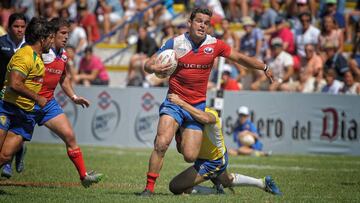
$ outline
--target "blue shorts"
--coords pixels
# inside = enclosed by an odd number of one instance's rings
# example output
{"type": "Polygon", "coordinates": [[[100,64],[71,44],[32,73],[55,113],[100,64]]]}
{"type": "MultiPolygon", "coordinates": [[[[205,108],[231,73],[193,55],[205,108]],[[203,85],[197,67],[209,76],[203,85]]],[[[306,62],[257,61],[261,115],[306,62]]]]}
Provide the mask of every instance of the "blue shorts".
{"type": "Polygon", "coordinates": [[[13,104],[2,100],[0,100],[0,129],[7,131],[10,131],[18,135],[22,136],[24,140],[30,141],[32,138],[33,131],[36,124],[36,122],[32,112],[29,112],[25,111],[13,104]]]}
{"type": "Polygon", "coordinates": [[[228,163],[228,156],[227,152],[226,152],[223,157],[216,160],[197,159],[195,162],[194,167],[195,169],[198,173],[200,175],[205,179],[207,180],[218,177],[220,175],[226,170],[228,163]]]}
{"type": "Polygon", "coordinates": [[[36,104],[34,109],[35,119],[36,123],[40,126],[42,125],[53,118],[63,113],[64,113],[63,110],[54,98],[47,102],[46,106],[42,108],[36,104]]]}
{"type": "MultiPolygon", "coordinates": [[[[203,124],[202,124],[198,122],[191,116],[189,112],[186,111],[179,106],[171,102],[167,99],[165,99],[165,100],[161,105],[159,109],[159,113],[161,117],[163,115],[165,114],[170,116],[175,119],[178,124],[183,127],[186,128],[197,130],[203,130],[203,124]]],[[[205,106],[206,106],[205,102],[201,102],[192,106],[203,111],[205,110],[205,106]]]]}

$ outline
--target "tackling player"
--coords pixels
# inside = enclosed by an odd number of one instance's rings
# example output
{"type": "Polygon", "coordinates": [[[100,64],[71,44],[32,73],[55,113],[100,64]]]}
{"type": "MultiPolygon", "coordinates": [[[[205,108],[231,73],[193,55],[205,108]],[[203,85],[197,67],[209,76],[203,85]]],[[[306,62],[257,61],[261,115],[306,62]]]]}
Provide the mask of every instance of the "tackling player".
{"type": "Polygon", "coordinates": [[[68,39],[70,23],[64,19],[58,18],[53,18],[49,23],[54,27],[55,35],[53,46],[48,53],[42,55],[45,66],[45,74],[42,87],[38,94],[46,98],[48,102],[43,108],[35,104],[36,115],[37,113],[36,120],[39,126],[44,125],[59,136],[64,142],[66,146],[68,156],[76,168],[79,174],[81,182],[84,187],[89,187],[91,184],[99,182],[103,176],[103,174],[92,172],[87,173],[81,150],[76,141],[75,135],[69,120],[58,103],[57,102],[54,97],[54,92],[57,85],[59,84],[67,96],[76,104],[88,107],[90,104],[88,100],[75,94],[71,83],[70,74],[70,70],[68,70],[67,61],[67,55],[64,49],[68,39]]]}
{"type": "MultiPolygon", "coordinates": [[[[188,22],[189,32],[178,36],[167,41],[161,48],[158,53],[168,49],[174,49],[178,59],[178,66],[174,73],[170,76],[168,93],[173,93],[178,94],[180,98],[187,102],[196,108],[204,111],[205,107],[207,84],[210,72],[213,66],[214,60],[217,56],[222,56],[232,60],[245,67],[255,69],[264,70],[266,76],[272,79],[271,75],[271,71],[268,66],[254,58],[249,57],[231,49],[226,43],[211,36],[206,34],[210,25],[211,11],[207,9],[196,8],[192,13],[188,22]]],[[[153,194],[155,182],[163,165],[163,159],[175,133],[181,125],[184,129],[182,132],[182,137],[183,141],[181,147],[185,161],[192,162],[197,159],[203,137],[202,134],[203,125],[194,119],[188,112],[177,105],[165,99],[160,108],[160,116],[153,150],[149,160],[149,166],[147,176],[147,183],[145,189],[141,194],[145,196],[153,194]]],[[[144,68],[146,72],[161,75],[165,74],[170,68],[172,64],[160,64],[156,62],[157,54],[155,54],[145,63],[144,68]]]]}
{"type": "MultiPolygon", "coordinates": [[[[14,13],[9,16],[8,25],[8,34],[4,35],[0,37],[0,92],[4,85],[4,82],[6,73],[7,65],[14,53],[26,44],[24,34],[25,36],[26,22],[26,18],[23,14],[19,13],[14,13]]],[[[23,159],[26,151],[25,144],[16,154],[15,157],[15,161],[16,171],[20,173],[24,168],[24,164],[23,159]]],[[[5,164],[1,173],[1,176],[8,178],[12,177],[12,168],[11,166],[13,158],[9,163],[5,164]]],[[[1,91],[0,94],[1,96],[1,91]]]]}
{"type": "MultiPolygon", "coordinates": [[[[228,156],[226,147],[224,142],[224,138],[222,133],[221,122],[216,111],[206,107],[205,112],[196,108],[179,98],[179,96],[175,94],[168,94],[168,100],[184,109],[188,112],[199,122],[205,125],[203,133],[203,141],[200,150],[199,156],[194,165],[188,168],[173,178],[169,185],[169,190],[175,194],[189,193],[204,194],[219,193],[217,189],[197,185],[211,179],[225,187],[250,186],[254,186],[264,190],[275,195],[281,195],[280,191],[271,177],[267,176],[262,179],[258,179],[240,174],[233,173],[229,174],[226,170],[228,163],[228,156]]],[[[178,132],[176,136],[178,152],[183,153],[178,145],[181,143],[181,138],[178,132]]],[[[184,129],[181,127],[180,131],[184,129]]]]}
{"type": "Polygon", "coordinates": [[[24,141],[31,141],[33,130],[35,125],[35,121],[33,114],[35,103],[40,107],[44,107],[47,102],[46,98],[36,94],[41,90],[45,68],[41,58],[41,54],[48,51],[52,44],[53,36],[53,29],[44,18],[33,18],[29,23],[25,31],[25,40],[28,44],[16,52],[8,63],[4,86],[2,90],[2,100],[0,100],[0,167],[12,159],[14,154],[19,151],[24,141]]]}

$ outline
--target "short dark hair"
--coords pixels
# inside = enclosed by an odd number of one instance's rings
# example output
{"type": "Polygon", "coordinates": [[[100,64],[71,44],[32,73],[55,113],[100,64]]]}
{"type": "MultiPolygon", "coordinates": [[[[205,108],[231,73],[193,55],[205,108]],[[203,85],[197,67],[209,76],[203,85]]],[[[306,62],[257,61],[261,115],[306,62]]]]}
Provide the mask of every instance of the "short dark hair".
{"type": "Polygon", "coordinates": [[[8,27],[11,27],[13,23],[17,20],[24,20],[24,21],[26,25],[27,20],[24,14],[20,13],[14,13],[10,15],[9,18],[8,23],[8,27]]]}
{"type": "Polygon", "coordinates": [[[52,25],[43,17],[33,17],[29,23],[25,31],[25,41],[30,45],[32,45],[41,40],[44,39],[48,38],[50,35],[54,33],[54,29],[52,25]]]}
{"type": "Polygon", "coordinates": [[[310,12],[303,12],[299,14],[298,17],[301,21],[302,16],[307,16],[311,19],[309,20],[312,21],[312,16],[310,12]]]}
{"type": "Polygon", "coordinates": [[[93,49],[92,46],[87,46],[84,51],[84,53],[93,53],[93,49]]]}
{"type": "Polygon", "coordinates": [[[58,32],[61,27],[70,27],[70,25],[69,21],[64,18],[62,18],[56,17],[52,19],[51,18],[50,23],[53,27],[55,33],[58,32]]]}
{"type": "Polygon", "coordinates": [[[206,8],[195,8],[192,12],[190,16],[190,20],[192,21],[195,17],[197,13],[199,13],[207,15],[210,17],[212,17],[212,11],[206,8]]]}

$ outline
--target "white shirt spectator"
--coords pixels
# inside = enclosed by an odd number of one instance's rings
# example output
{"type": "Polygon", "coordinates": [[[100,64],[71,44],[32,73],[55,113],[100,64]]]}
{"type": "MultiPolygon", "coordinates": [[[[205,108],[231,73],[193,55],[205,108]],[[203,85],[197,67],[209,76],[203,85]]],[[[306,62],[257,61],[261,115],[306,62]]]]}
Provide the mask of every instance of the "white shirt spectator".
{"type": "Polygon", "coordinates": [[[76,53],[77,52],[84,50],[87,46],[87,38],[86,33],[83,27],[78,26],[71,32],[70,32],[68,41],[68,45],[72,46],[76,49],[76,53]],[[80,39],[85,39],[85,43],[79,47],[79,42],[82,40],[80,39]]]}
{"type": "Polygon", "coordinates": [[[302,91],[302,93],[306,93],[321,92],[322,88],[326,85],[326,81],[323,79],[319,81],[316,81],[316,78],[312,77],[311,77],[305,82],[304,87],[302,91]]]}
{"type": "Polygon", "coordinates": [[[357,95],[358,93],[357,91],[359,87],[360,83],[356,82],[350,87],[344,85],[341,90],[341,91],[342,94],[346,94],[351,95],[349,94],[357,95]]]}
{"type": "Polygon", "coordinates": [[[282,79],[284,76],[287,69],[287,67],[295,65],[294,64],[293,59],[291,55],[285,51],[281,51],[279,55],[272,61],[269,64],[272,69],[274,78],[277,78],[282,79]]]}
{"type": "Polygon", "coordinates": [[[332,84],[330,85],[325,85],[322,90],[323,93],[333,94],[337,94],[339,93],[341,88],[343,87],[343,83],[338,80],[334,80],[332,84]]]}
{"type": "Polygon", "coordinates": [[[320,34],[320,30],[312,25],[310,25],[308,29],[303,33],[303,30],[301,29],[295,30],[295,41],[297,50],[296,50],[298,55],[301,57],[305,57],[305,45],[308,44],[312,44],[317,45],[318,43],[318,39],[320,34]]]}

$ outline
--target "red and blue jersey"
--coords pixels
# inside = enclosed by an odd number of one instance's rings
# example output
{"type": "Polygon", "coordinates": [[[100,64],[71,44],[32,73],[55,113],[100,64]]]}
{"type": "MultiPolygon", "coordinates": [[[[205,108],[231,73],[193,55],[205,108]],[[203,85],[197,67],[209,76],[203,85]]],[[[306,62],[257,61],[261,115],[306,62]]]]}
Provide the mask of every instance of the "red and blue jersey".
{"type": "Polygon", "coordinates": [[[206,101],[206,95],[208,79],[216,57],[221,56],[228,57],[230,54],[231,48],[224,42],[209,35],[207,35],[203,42],[197,47],[190,38],[188,33],[186,33],[169,40],[162,46],[158,52],[159,53],[167,49],[174,49],[178,60],[178,66],[174,73],[170,76],[169,83],[169,93],[175,93],[182,99],[188,103],[195,104],[206,101]]]}
{"type": "Polygon", "coordinates": [[[62,49],[57,55],[56,52],[52,49],[50,49],[48,54],[42,54],[42,56],[45,66],[45,74],[43,82],[42,88],[38,94],[46,98],[47,98],[48,101],[52,99],[54,94],[54,90],[55,90],[61,78],[61,76],[66,74],[66,69],[67,57],[68,59],[66,52],[62,49]]]}

